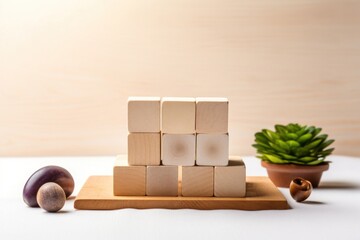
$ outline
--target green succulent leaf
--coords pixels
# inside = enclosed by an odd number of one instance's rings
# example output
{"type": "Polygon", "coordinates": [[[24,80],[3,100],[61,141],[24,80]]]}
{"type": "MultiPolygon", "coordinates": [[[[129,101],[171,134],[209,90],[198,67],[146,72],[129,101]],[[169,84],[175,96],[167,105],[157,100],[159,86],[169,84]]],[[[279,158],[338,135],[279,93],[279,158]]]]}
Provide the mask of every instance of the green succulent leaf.
{"type": "Polygon", "coordinates": [[[265,157],[270,161],[274,163],[276,163],[281,164],[288,163],[288,161],[282,159],[276,156],[268,154],[264,154],[265,157]]]}
{"type": "Polygon", "coordinates": [[[309,162],[308,161],[307,165],[317,165],[322,163],[325,161],[322,159],[320,159],[315,161],[309,162]]]}
{"type": "Polygon", "coordinates": [[[315,129],[312,133],[312,134],[314,137],[318,135],[322,130],[322,128],[315,128],[315,129]]]}
{"type": "Polygon", "coordinates": [[[326,140],[328,136],[327,134],[322,134],[320,135],[313,139],[319,139],[326,140]]]}
{"type": "Polygon", "coordinates": [[[303,157],[298,160],[300,160],[304,162],[311,162],[317,160],[317,157],[313,157],[307,156],[305,157],[303,157]]]}
{"type": "Polygon", "coordinates": [[[299,158],[305,156],[310,155],[308,150],[307,150],[303,148],[298,148],[297,150],[296,148],[295,155],[299,158]]]}
{"type": "Polygon", "coordinates": [[[276,132],[280,133],[281,134],[286,134],[288,131],[285,126],[281,125],[275,125],[276,132]]]}
{"type": "Polygon", "coordinates": [[[314,148],[320,144],[322,141],[323,143],[323,139],[318,139],[314,141],[313,141],[304,147],[305,149],[309,150],[314,148]]]}
{"type": "Polygon", "coordinates": [[[312,138],[313,136],[312,134],[308,133],[306,134],[305,134],[298,138],[298,141],[301,145],[302,144],[306,142],[312,138]]]}
{"type": "Polygon", "coordinates": [[[266,130],[267,129],[263,129],[261,133],[264,138],[265,136],[266,140],[267,141],[271,141],[274,140],[270,137],[272,136],[269,136],[266,130]]]}
{"type": "Polygon", "coordinates": [[[291,148],[295,148],[300,147],[300,145],[297,141],[291,140],[290,140],[286,142],[289,147],[291,148]]]}
{"type": "Polygon", "coordinates": [[[282,153],[278,153],[283,159],[288,160],[296,160],[299,158],[288,154],[282,153]]]}
{"type": "Polygon", "coordinates": [[[314,134],[313,133],[315,132],[316,128],[314,126],[310,126],[309,128],[308,126],[308,133],[314,134]]]}
{"type": "Polygon", "coordinates": [[[287,133],[286,135],[288,139],[292,140],[296,140],[298,137],[299,136],[295,133],[287,133]]]}
{"type": "Polygon", "coordinates": [[[322,149],[324,149],[333,143],[335,140],[331,140],[333,139],[325,141],[320,145],[321,150],[322,149]]]}
{"type": "Polygon", "coordinates": [[[269,142],[269,145],[275,150],[279,152],[286,153],[288,152],[284,149],[280,147],[273,143],[269,142]]]}
{"type": "Polygon", "coordinates": [[[275,131],[269,129],[265,129],[255,134],[255,144],[251,145],[257,150],[258,155],[257,157],[263,160],[278,164],[283,164],[290,163],[302,165],[316,165],[324,162],[325,158],[333,152],[335,148],[325,149],[335,142],[332,140],[327,140],[328,136],[327,134],[319,134],[323,129],[312,126],[300,125],[295,123],[291,123],[287,125],[276,124],[274,127],[275,131]]]}
{"type": "Polygon", "coordinates": [[[270,146],[265,142],[261,142],[257,140],[255,141],[257,144],[257,146],[261,146],[265,148],[270,148],[270,146]]]}
{"type": "Polygon", "coordinates": [[[287,154],[290,150],[290,147],[287,145],[289,144],[287,144],[283,141],[279,139],[276,141],[276,145],[285,150],[287,154]]]}
{"type": "Polygon", "coordinates": [[[270,130],[266,130],[266,133],[269,138],[273,141],[274,141],[279,138],[277,134],[274,134],[276,133],[270,130]]]}
{"type": "Polygon", "coordinates": [[[320,154],[318,155],[324,156],[324,157],[329,155],[333,152],[334,148],[333,148],[320,152],[320,154]]]}
{"type": "Polygon", "coordinates": [[[266,143],[268,140],[266,136],[265,137],[263,132],[259,132],[255,134],[255,136],[256,140],[261,142],[266,143]]]}
{"type": "Polygon", "coordinates": [[[305,135],[304,134],[308,133],[308,130],[306,126],[295,133],[299,136],[305,135]]]}

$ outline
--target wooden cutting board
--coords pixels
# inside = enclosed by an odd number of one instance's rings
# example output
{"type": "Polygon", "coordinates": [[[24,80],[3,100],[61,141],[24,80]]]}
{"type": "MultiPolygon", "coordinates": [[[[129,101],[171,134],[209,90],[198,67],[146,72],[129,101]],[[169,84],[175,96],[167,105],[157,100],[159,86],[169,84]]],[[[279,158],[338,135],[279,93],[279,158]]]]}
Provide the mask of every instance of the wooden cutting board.
{"type": "Polygon", "coordinates": [[[286,199],[270,180],[266,177],[247,177],[247,192],[245,198],[231,198],[209,197],[164,197],[142,196],[113,196],[113,185],[112,176],[90,176],[77,196],[75,200],[74,207],[80,210],[110,210],[128,208],[144,209],[153,208],[180,209],[184,208],[191,209],[199,209],[203,210],[220,209],[255,210],[265,210],[290,209],[286,199]]]}

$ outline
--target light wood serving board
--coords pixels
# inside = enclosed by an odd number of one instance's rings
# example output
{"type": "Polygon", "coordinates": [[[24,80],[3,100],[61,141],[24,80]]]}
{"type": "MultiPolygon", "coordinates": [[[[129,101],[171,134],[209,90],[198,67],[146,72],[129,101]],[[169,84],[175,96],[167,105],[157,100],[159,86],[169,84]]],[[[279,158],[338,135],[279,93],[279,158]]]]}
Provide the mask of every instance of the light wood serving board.
{"type": "Polygon", "coordinates": [[[165,197],[143,196],[113,196],[113,183],[112,176],[90,176],[77,196],[75,200],[74,207],[80,210],[110,210],[127,208],[144,209],[154,208],[177,209],[187,208],[188,209],[199,209],[203,210],[220,209],[255,210],[271,210],[290,209],[286,199],[270,180],[266,177],[247,177],[247,190],[245,198],[231,198],[209,197],[165,197]]]}

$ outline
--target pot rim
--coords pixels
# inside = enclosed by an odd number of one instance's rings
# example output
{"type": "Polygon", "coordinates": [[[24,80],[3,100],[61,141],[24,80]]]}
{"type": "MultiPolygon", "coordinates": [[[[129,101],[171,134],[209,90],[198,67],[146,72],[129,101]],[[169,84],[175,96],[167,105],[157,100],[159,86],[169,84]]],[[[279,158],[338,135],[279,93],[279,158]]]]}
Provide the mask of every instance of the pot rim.
{"type": "Polygon", "coordinates": [[[278,164],[272,163],[265,161],[261,160],[261,164],[264,168],[275,171],[281,171],[286,172],[294,170],[298,171],[311,172],[327,171],[329,168],[329,164],[328,162],[324,162],[320,164],[316,165],[307,165],[287,164],[278,164]]]}

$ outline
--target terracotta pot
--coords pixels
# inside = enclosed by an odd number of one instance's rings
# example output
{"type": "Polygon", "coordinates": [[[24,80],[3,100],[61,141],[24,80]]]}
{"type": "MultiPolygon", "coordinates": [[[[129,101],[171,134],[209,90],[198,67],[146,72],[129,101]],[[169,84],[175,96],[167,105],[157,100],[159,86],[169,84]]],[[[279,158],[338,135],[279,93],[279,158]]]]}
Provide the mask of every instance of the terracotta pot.
{"type": "Polygon", "coordinates": [[[318,187],[323,171],[329,170],[329,163],[323,163],[318,165],[312,166],[307,166],[291,164],[273,164],[265,161],[261,161],[262,166],[267,169],[268,176],[271,180],[277,187],[281,187],[288,188],[292,180],[297,177],[300,177],[310,181],[314,188],[318,187]]]}

